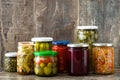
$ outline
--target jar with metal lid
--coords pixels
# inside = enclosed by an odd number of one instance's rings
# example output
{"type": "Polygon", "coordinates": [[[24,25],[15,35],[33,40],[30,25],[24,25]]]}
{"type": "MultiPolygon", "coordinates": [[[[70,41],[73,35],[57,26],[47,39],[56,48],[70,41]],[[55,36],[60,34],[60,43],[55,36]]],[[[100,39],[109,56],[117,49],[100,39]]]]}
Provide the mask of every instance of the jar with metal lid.
{"type": "Polygon", "coordinates": [[[58,71],[59,73],[63,73],[67,72],[67,64],[66,66],[67,62],[66,63],[67,59],[66,61],[67,56],[66,58],[67,54],[67,44],[70,42],[66,40],[59,40],[57,41],[53,41],[52,43],[53,45],[52,50],[57,52],[59,54],[57,55],[58,61],[58,71]]]}
{"type": "Polygon", "coordinates": [[[9,52],[5,54],[5,59],[4,66],[4,70],[8,72],[16,72],[17,70],[17,56],[16,58],[17,54],[16,52],[9,52]]]}
{"type": "Polygon", "coordinates": [[[35,41],[34,48],[35,52],[39,51],[43,51],[52,50],[52,44],[53,38],[49,37],[36,37],[31,39],[34,43],[35,41]]]}
{"type": "Polygon", "coordinates": [[[110,74],[114,73],[114,49],[111,43],[94,43],[93,46],[92,50],[93,56],[94,66],[94,70],[96,74],[110,74]]]}
{"type": "Polygon", "coordinates": [[[33,42],[18,42],[18,46],[17,59],[17,72],[20,74],[24,74],[22,75],[26,74],[24,75],[29,74],[33,74],[34,70],[34,64],[33,66],[34,62],[34,53],[33,55],[34,49],[33,42]]]}
{"type": "Polygon", "coordinates": [[[34,52],[34,57],[35,55],[34,62],[34,73],[39,76],[53,76],[57,74],[57,52],[53,51],[42,51],[40,52],[34,52]]]}
{"type": "Polygon", "coordinates": [[[88,44],[69,44],[67,45],[68,47],[68,52],[67,56],[68,66],[68,73],[71,75],[77,76],[84,75],[88,75],[89,71],[89,55],[88,44]]]}
{"type": "Polygon", "coordinates": [[[85,43],[92,44],[92,43],[97,41],[98,37],[98,30],[97,32],[98,28],[97,26],[77,26],[77,41],[80,43],[85,43]]]}

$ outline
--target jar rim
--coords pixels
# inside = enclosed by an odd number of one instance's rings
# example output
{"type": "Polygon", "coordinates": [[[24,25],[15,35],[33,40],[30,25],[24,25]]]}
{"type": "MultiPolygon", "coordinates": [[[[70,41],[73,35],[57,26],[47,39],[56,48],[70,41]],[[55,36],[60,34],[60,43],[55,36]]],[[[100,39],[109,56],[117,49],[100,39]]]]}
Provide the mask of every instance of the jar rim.
{"type": "Polygon", "coordinates": [[[53,38],[51,37],[35,37],[31,39],[31,41],[36,42],[44,42],[49,41],[53,41],[53,38]]]}
{"type": "Polygon", "coordinates": [[[18,42],[18,45],[34,45],[33,42],[18,42]]]}
{"type": "Polygon", "coordinates": [[[17,56],[17,52],[7,52],[5,55],[5,57],[16,57],[17,56]]]}
{"type": "Polygon", "coordinates": [[[82,43],[79,44],[75,43],[70,43],[72,44],[68,44],[67,47],[88,47],[89,45],[90,44],[82,43]]]}
{"type": "Polygon", "coordinates": [[[91,45],[96,46],[113,46],[113,44],[111,43],[94,43],[91,45]]]}
{"type": "Polygon", "coordinates": [[[77,26],[77,29],[98,29],[98,26],[77,26]]]}
{"type": "Polygon", "coordinates": [[[38,52],[34,52],[34,56],[56,56],[58,54],[56,53],[58,52],[54,51],[50,50],[52,51],[44,51],[38,52]]]}

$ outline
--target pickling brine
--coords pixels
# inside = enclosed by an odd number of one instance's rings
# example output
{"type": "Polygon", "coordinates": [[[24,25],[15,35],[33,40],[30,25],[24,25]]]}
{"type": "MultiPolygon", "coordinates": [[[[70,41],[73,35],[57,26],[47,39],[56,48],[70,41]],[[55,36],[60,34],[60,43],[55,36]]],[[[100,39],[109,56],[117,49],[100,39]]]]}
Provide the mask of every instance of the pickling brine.
{"type": "Polygon", "coordinates": [[[93,46],[92,53],[93,51],[93,56],[94,66],[94,70],[96,74],[110,74],[114,73],[114,48],[113,48],[111,43],[94,43],[93,46]]]}
{"type": "Polygon", "coordinates": [[[34,57],[33,53],[34,49],[33,44],[32,42],[19,42],[18,45],[17,59],[17,72],[20,74],[24,74],[22,75],[27,74],[33,74],[34,70],[34,64],[33,66],[34,61],[34,57]]]}

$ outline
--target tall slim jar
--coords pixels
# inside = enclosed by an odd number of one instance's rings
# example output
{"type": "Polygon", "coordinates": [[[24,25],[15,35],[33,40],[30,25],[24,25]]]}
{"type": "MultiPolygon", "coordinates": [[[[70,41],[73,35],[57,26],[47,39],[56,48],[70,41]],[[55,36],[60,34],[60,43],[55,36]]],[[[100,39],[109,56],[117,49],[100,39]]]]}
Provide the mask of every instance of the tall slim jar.
{"type": "Polygon", "coordinates": [[[32,42],[18,42],[18,46],[17,59],[17,72],[20,74],[24,74],[22,75],[28,74],[32,74],[34,71],[34,64],[33,66],[34,62],[34,57],[33,53],[34,49],[33,44],[32,42]]]}

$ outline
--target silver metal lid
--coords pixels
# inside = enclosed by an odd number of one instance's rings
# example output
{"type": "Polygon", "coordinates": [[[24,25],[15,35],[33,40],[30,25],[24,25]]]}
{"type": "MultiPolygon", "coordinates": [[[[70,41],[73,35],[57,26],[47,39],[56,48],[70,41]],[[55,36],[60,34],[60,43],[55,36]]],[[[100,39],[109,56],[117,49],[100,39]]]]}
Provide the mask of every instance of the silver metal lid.
{"type": "Polygon", "coordinates": [[[44,42],[49,41],[53,41],[53,38],[51,37],[34,37],[36,38],[32,38],[31,41],[36,42],[44,42]]]}
{"type": "Polygon", "coordinates": [[[98,26],[77,26],[77,29],[98,29],[98,26]]]}
{"type": "Polygon", "coordinates": [[[17,52],[9,52],[5,54],[5,57],[16,57],[17,56],[17,52]]]}
{"type": "Polygon", "coordinates": [[[79,43],[81,44],[68,44],[67,47],[88,47],[90,45],[83,43],[79,43]]]}
{"type": "Polygon", "coordinates": [[[113,46],[112,43],[93,43],[93,46],[113,46]]]}

